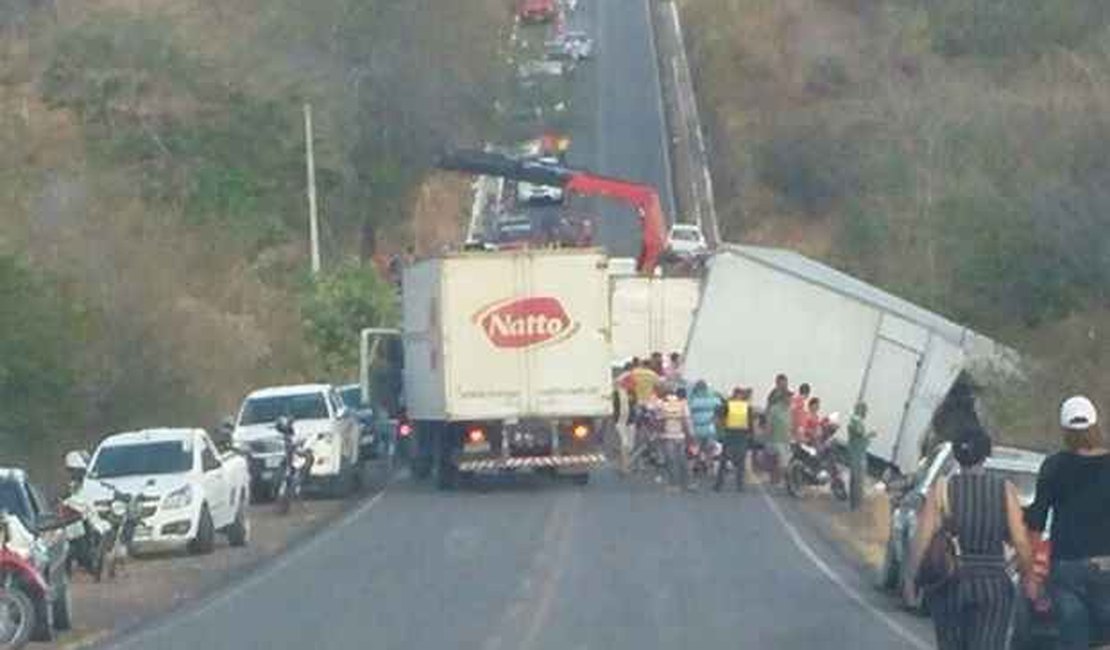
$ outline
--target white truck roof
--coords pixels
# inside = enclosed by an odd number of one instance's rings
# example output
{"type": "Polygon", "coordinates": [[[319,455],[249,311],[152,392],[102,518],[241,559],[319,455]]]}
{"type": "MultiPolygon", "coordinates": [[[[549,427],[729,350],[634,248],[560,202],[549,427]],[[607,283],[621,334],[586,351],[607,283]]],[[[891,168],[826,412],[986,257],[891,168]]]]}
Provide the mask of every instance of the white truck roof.
{"type": "Polygon", "coordinates": [[[102,441],[99,446],[112,446],[160,442],[176,441],[188,438],[204,433],[202,429],[188,428],[153,428],[129,432],[125,432],[112,435],[102,441]]]}
{"type": "Polygon", "coordinates": [[[247,395],[247,399],[255,398],[282,397],[325,392],[330,391],[333,385],[329,384],[316,383],[314,384],[308,384],[292,385],[269,387],[256,390],[247,395]]]}

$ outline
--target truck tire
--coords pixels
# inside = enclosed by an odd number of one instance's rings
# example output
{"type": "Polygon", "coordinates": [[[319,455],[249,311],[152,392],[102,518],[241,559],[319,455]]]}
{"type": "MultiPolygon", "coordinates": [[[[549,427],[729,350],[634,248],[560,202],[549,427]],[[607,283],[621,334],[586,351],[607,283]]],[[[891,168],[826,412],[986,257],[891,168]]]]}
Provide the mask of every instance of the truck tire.
{"type": "Polygon", "coordinates": [[[433,470],[433,444],[435,440],[426,424],[418,424],[409,445],[413,447],[411,455],[411,471],[414,478],[418,480],[424,480],[429,478],[433,470]]]}
{"type": "Polygon", "coordinates": [[[42,642],[52,642],[56,640],[57,636],[57,632],[54,619],[54,610],[52,604],[46,598],[45,594],[40,598],[33,599],[35,612],[34,621],[34,629],[32,635],[32,640],[42,642]]]}
{"type": "Polygon", "coordinates": [[[249,532],[250,528],[246,513],[246,505],[241,497],[235,519],[231,525],[226,529],[226,535],[230,546],[235,547],[241,547],[246,546],[249,540],[249,532]]]}
{"type": "Polygon", "coordinates": [[[0,621],[0,646],[14,649],[23,648],[30,640],[32,632],[35,627],[35,607],[32,601],[26,593],[15,584],[0,588],[0,604],[8,614],[8,620],[0,621]]]}
{"type": "Polygon", "coordinates": [[[70,588],[69,577],[63,573],[59,578],[59,582],[56,588],[55,598],[52,604],[53,610],[53,620],[55,629],[64,631],[72,629],[72,601],[70,588]]]}
{"type": "Polygon", "coordinates": [[[197,531],[195,538],[189,542],[188,549],[190,553],[198,555],[203,555],[211,553],[214,549],[215,537],[215,532],[212,519],[206,504],[202,504],[197,531]]]}
{"type": "Polygon", "coordinates": [[[444,491],[454,490],[458,486],[459,471],[452,454],[453,445],[451,443],[450,429],[441,431],[434,441],[434,458],[435,482],[437,489],[444,491]]]}

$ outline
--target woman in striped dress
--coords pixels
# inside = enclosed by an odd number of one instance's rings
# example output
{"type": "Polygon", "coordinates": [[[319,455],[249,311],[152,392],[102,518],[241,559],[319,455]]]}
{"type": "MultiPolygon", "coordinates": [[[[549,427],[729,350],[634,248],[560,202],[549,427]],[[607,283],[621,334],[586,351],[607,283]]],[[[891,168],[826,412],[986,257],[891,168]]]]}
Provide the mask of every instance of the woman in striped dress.
{"type": "Polygon", "coordinates": [[[1016,595],[1013,583],[1006,571],[1004,544],[1009,544],[1015,551],[1022,577],[1028,576],[1031,570],[1032,556],[1015,487],[1008,481],[984,471],[983,462],[991,453],[991,441],[984,431],[974,430],[953,443],[953,453],[960,466],[959,472],[949,480],[941,479],[934,485],[926,501],[911,553],[908,576],[915,576],[926,546],[943,519],[950,521],[961,549],[955,578],[926,594],[926,602],[934,622],[939,650],[1005,650],[1016,595]]]}

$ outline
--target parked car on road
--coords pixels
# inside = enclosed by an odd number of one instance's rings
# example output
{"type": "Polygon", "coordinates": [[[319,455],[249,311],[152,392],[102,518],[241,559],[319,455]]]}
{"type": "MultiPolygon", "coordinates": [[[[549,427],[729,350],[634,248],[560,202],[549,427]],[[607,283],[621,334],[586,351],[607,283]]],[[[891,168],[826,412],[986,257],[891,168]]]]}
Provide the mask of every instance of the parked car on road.
{"type": "Polygon", "coordinates": [[[337,390],[343,402],[353,414],[358,424],[359,434],[360,460],[372,460],[381,458],[388,454],[392,442],[388,427],[383,425],[382,421],[387,419],[381,409],[376,405],[367,404],[363,399],[361,386],[356,383],[340,386],[337,390]]]}
{"type": "Polygon", "coordinates": [[[119,494],[126,494],[138,500],[139,512],[134,514],[140,521],[132,533],[131,551],[175,549],[186,548],[193,553],[207,553],[213,549],[216,532],[224,532],[232,546],[246,545],[249,536],[248,505],[249,499],[249,475],[245,459],[236,452],[220,452],[203,429],[163,428],[116,434],[105,439],[94,452],[76,497],[95,507],[102,516],[119,516],[131,503],[117,503],[119,494]]]}
{"type": "Polygon", "coordinates": [[[538,185],[524,181],[518,181],[516,187],[517,201],[526,204],[536,204],[540,203],[551,204],[556,204],[561,203],[564,199],[564,192],[562,188],[555,186],[538,185]]]}
{"type": "Polygon", "coordinates": [[[262,500],[272,500],[277,497],[283,481],[284,443],[274,424],[282,416],[292,417],[297,441],[306,440],[315,460],[309,474],[308,488],[325,490],[338,495],[345,495],[355,487],[359,460],[359,430],[354,413],[347,408],[331,384],[306,384],[265,388],[250,393],[242,404],[231,435],[233,445],[248,454],[252,492],[262,500]]]}
{"type": "Polygon", "coordinates": [[[14,468],[0,468],[0,610],[5,612],[4,621],[0,623],[0,643],[10,647],[19,647],[31,639],[47,641],[54,639],[57,630],[68,630],[72,625],[72,611],[68,574],[65,567],[68,548],[67,526],[80,521],[61,518],[50,508],[41,491],[29,481],[25,470],[14,468]]]}
{"type": "MultiPolygon", "coordinates": [[[[881,586],[902,594],[902,584],[911,578],[905,574],[905,566],[916,530],[918,518],[929,491],[939,477],[951,477],[958,467],[953,455],[951,443],[945,442],[933,449],[920,463],[918,468],[911,476],[899,481],[894,481],[890,487],[891,508],[889,536],[880,577],[881,586]]],[[[1023,506],[1032,503],[1035,495],[1037,474],[1045,458],[1044,454],[1012,447],[994,446],[992,454],[983,465],[988,473],[999,475],[1011,481],[1018,490],[1019,500],[1023,506]]],[[[922,603],[918,600],[902,603],[912,609],[919,609],[922,603]]]]}
{"type": "Polygon", "coordinates": [[[708,246],[704,236],[699,227],[694,224],[674,223],[671,228],[668,236],[667,249],[670,254],[680,257],[694,257],[708,253],[708,246]]]}
{"type": "Polygon", "coordinates": [[[558,12],[558,6],[555,0],[518,0],[516,13],[519,20],[523,23],[543,23],[548,22],[554,19],[558,12]]]}
{"type": "Polygon", "coordinates": [[[592,58],[593,54],[594,41],[585,32],[577,31],[568,31],[551,40],[544,42],[545,54],[548,58],[556,60],[567,59],[574,61],[579,61],[592,58]]]}
{"type": "Polygon", "coordinates": [[[517,70],[518,79],[522,81],[527,81],[544,77],[561,77],[571,72],[574,66],[572,62],[559,60],[546,60],[538,59],[524,62],[518,65],[517,70]]]}

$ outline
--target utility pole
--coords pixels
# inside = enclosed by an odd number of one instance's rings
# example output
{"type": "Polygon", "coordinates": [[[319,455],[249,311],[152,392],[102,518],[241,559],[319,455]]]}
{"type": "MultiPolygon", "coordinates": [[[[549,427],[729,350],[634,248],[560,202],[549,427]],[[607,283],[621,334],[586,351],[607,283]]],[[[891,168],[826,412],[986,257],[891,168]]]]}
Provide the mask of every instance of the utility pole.
{"type": "Polygon", "coordinates": [[[319,231],[317,208],[313,140],[313,133],[311,104],[306,102],[304,108],[305,147],[307,182],[307,190],[309,209],[310,243],[311,255],[311,269],[314,276],[318,275],[320,268],[319,231]]]}

